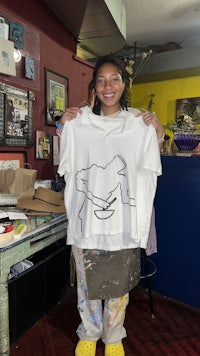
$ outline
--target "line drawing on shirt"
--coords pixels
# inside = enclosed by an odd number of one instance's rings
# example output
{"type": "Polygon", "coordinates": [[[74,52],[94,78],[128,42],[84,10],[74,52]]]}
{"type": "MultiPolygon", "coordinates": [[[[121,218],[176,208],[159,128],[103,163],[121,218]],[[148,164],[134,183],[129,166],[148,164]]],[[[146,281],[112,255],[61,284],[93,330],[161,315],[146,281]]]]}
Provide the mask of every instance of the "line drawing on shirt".
{"type": "Polygon", "coordinates": [[[93,204],[93,211],[97,219],[103,220],[111,218],[115,212],[116,208],[116,202],[118,206],[119,203],[127,205],[131,207],[136,207],[135,202],[135,198],[130,197],[129,192],[127,173],[127,165],[125,161],[121,155],[117,154],[105,166],[101,166],[97,164],[92,164],[90,167],[84,168],[76,172],[75,177],[76,190],[79,192],[84,193],[83,201],[79,211],[78,216],[81,222],[81,232],[82,230],[82,222],[86,215],[83,213],[86,208],[87,210],[88,204],[93,204]],[[102,186],[100,190],[99,183],[101,186],[102,182],[105,182],[102,193],[102,186]]]}

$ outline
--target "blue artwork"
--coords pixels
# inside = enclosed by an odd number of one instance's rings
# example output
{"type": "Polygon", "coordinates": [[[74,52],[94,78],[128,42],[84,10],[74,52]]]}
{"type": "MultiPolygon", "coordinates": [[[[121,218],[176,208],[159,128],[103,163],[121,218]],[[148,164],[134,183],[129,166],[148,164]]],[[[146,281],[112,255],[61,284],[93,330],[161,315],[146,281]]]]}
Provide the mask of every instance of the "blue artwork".
{"type": "Polygon", "coordinates": [[[34,63],[34,59],[33,59],[29,57],[25,57],[25,77],[29,79],[35,79],[35,72],[34,63]]]}
{"type": "Polygon", "coordinates": [[[23,49],[24,47],[24,31],[23,26],[17,25],[19,24],[11,23],[10,22],[9,29],[9,39],[14,42],[14,47],[17,49],[23,49]]]}

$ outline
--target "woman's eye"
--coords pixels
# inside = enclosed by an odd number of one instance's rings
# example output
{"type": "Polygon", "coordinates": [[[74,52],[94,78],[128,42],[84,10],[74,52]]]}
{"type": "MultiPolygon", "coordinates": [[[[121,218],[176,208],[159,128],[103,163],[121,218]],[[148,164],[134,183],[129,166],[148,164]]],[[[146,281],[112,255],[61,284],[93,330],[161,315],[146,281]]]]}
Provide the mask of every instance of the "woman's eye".
{"type": "Polygon", "coordinates": [[[97,83],[96,81],[97,85],[103,85],[104,84],[104,80],[102,79],[97,79],[97,83]]]}
{"type": "Polygon", "coordinates": [[[110,80],[112,81],[110,82],[115,83],[119,82],[119,78],[117,77],[115,77],[110,80]]]}
{"type": "Polygon", "coordinates": [[[113,77],[107,80],[102,78],[97,79],[96,84],[98,86],[103,86],[106,84],[104,83],[111,84],[118,84],[120,80],[120,78],[118,77],[113,77]]]}

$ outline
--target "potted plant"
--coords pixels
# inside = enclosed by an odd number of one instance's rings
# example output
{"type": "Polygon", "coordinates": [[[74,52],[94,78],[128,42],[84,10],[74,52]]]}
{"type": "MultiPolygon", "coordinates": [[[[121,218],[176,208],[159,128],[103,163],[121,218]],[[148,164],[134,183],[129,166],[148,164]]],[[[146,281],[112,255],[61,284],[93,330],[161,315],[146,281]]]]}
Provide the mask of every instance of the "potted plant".
{"type": "Polygon", "coordinates": [[[179,116],[177,120],[174,123],[172,122],[167,123],[164,127],[166,129],[173,132],[174,134],[174,141],[179,150],[184,151],[193,151],[198,145],[200,141],[200,124],[194,120],[191,116],[184,114],[180,116],[179,116]]]}

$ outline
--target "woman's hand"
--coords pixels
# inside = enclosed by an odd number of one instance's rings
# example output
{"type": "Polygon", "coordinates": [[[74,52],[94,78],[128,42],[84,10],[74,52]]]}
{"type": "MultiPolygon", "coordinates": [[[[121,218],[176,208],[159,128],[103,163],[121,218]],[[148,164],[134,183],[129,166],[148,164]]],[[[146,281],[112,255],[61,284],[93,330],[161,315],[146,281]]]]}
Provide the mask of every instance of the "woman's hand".
{"type": "Polygon", "coordinates": [[[77,107],[69,107],[71,108],[67,108],[65,112],[62,115],[59,120],[59,121],[56,122],[56,128],[57,126],[56,132],[59,137],[61,137],[63,128],[64,125],[66,120],[70,121],[76,117],[77,113],[81,113],[81,110],[77,107]]]}
{"type": "Polygon", "coordinates": [[[77,107],[69,107],[71,108],[67,108],[65,112],[62,115],[60,119],[61,124],[64,125],[65,121],[67,120],[69,121],[75,118],[77,114],[77,113],[81,113],[81,109],[77,107]]]}
{"type": "Polygon", "coordinates": [[[140,117],[142,117],[145,124],[148,126],[151,124],[153,125],[156,131],[157,137],[159,142],[160,139],[162,143],[162,141],[164,132],[162,124],[161,124],[156,115],[155,112],[144,111],[139,113],[135,116],[140,117]]]}

